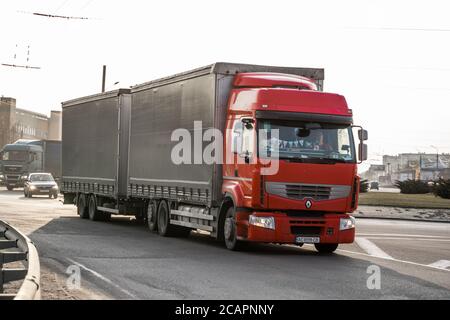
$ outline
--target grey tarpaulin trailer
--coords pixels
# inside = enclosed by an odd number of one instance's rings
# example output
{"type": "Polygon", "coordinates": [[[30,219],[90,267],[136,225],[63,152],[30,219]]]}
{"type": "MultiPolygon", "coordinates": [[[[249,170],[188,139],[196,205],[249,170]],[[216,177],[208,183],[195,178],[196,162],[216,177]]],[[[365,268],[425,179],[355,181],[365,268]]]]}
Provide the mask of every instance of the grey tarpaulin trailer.
{"type": "Polygon", "coordinates": [[[63,103],[62,138],[63,143],[62,170],[63,174],[61,191],[68,194],[75,193],[91,193],[106,197],[117,198],[126,197],[128,158],[129,121],[131,97],[128,88],[90,96],[68,101],[63,103]]]}

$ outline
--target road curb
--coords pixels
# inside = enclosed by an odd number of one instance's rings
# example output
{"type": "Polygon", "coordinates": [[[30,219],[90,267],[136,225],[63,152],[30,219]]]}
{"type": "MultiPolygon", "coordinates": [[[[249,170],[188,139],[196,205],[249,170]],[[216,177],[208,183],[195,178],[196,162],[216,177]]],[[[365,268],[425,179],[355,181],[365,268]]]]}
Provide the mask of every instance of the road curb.
{"type": "Polygon", "coordinates": [[[403,218],[394,217],[390,217],[372,216],[366,216],[354,215],[352,216],[358,219],[360,218],[365,219],[380,219],[387,220],[406,221],[425,222],[431,222],[446,223],[450,223],[450,221],[448,220],[441,220],[423,219],[403,218]]]}

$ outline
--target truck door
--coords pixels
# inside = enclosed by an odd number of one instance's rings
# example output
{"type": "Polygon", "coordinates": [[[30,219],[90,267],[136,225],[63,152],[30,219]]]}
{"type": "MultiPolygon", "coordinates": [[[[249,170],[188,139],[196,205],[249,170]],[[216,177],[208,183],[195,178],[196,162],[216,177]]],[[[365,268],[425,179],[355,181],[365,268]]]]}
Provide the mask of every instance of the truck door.
{"type": "Polygon", "coordinates": [[[255,124],[253,119],[249,118],[242,118],[240,120],[242,124],[242,136],[241,149],[238,154],[237,161],[235,165],[235,175],[244,193],[245,201],[251,202],[252,194],[252,185],[253,171],[255,168],[256,153],[255,144],[255,124]]]}

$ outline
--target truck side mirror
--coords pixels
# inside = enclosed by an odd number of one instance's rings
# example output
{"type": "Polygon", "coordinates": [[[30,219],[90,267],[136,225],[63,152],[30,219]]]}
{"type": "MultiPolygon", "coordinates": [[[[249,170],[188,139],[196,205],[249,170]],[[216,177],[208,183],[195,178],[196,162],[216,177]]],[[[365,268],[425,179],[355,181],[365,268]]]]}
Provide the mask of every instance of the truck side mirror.
{"type": "Polygon", "coordinates": [[[360,141],[364,141],[368,140],[368,131],[363,129],[359,129],[361,130],[358,130],[358,136],[360,141]]]}
{"type": "Polygon", "coordinates": [[[358,152],[358,158],[360,163],[368,159],[368,148],[367,144],[365,144],[361,141],[359,145],[358,152]]]}

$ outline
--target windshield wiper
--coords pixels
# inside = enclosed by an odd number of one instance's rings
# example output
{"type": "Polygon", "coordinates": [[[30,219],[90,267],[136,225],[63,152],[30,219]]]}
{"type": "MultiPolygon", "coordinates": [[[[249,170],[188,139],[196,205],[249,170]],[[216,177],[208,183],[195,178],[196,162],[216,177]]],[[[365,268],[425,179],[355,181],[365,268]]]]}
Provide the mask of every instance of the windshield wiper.
{"type": "Polygon", "coordinates": [[[285,160],[289,162],[302,163],[317,163],[328,164],[343,163],[347,163],[349,162],[343,159],[337,159],[322,157],[299,158],[295,157],[289,158],[291,157],[280,157],[279,159],[281,160],[285,160]]]}

